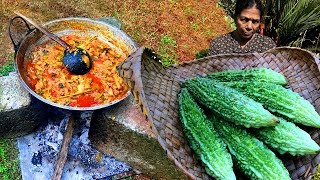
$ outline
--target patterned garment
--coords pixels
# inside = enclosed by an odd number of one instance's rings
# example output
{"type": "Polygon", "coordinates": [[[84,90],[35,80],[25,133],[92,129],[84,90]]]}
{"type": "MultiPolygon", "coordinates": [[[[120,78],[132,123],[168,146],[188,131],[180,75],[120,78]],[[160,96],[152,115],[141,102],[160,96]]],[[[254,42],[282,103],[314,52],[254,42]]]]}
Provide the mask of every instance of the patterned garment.
{"type": "Polygon", "coordinates": [[[230,31],[230,33],[220,36],[211,42],[209,50],[208,55],[227,54],[234,53],[247,53],[256,52],[260,53],[276,47],[276,45],[274,41],[270,38],[266,36],[263,36],[258,33],[256,33],[251,41],[243,48],[241,48],[239,43],[235,39],[232,34],[234,33],[230,31]]]}

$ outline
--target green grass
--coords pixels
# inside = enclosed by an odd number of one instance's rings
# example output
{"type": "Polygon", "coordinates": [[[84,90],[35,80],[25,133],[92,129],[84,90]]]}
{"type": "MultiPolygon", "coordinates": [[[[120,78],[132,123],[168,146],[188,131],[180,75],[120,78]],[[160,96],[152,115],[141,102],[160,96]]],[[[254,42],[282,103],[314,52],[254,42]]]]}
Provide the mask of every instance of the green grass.
{"type": "Polygon", "coordinates": [[[185,11],[187,16],[191,16],[193,11],[192,7],[188,6],[185,11]]]}
{"type": "MultiPolygon", "coordinates": [[[[15,139],[0,139],[0,179],[3,180],[20,180],[21,178],[21,174],[19,164],[18,150],[17,150],[15,142],[16,142],[15,139]]],[[[7,75],[14,70],[13,62],[8,63],[4,65],[5,66],[0,67],[0,76],[5,76],[7,75]]]]}
{"type": "Polygon", "coordinates": [[[229,27],[232,31],[235,30],[236,30],[236,26],[233,18],[231,18],[227,16],[224,17],[225,20],[228,24],[228,29],[229,27]]]}
{"type": "Polygon", "coordinates": [[[176,49],[177,47],[176,42],[173,38],[168,35],[165,35],[161,37],[159,45],[159,57],[160,57],[162,61],[161,61],[163,66],[167,67],[178,63],[178,56],[176,53],[176,49]]]}
{"type": "Polygon", "coordinates": [[[208,54],[209,49],[208,51],[208,49],[204,49],[196,53],[196,59],[199,59],[207,56],[208,54]]]}
{"type": "Polygon", "coordinates": [[[319,165],[316,172],[313,176],[312,179],[315,180],[320,180],[320,167],[319,165]]]}
{"type": "Polygon", "coordinates": [[[200,26],[199,28],[199,24],[191,22],[191,28],[195,30],[199,30],[200,26]]]}
{"type": "Polygon", "coordinates": [[[140,29],[138,29],[132,33],[132,37],[136,42],[140,42],[141,40],[141,33],[140,29]]]}
{"type": "MultiPolygon", "coordinates": [[[[121,178],[121,180],[133,180],[133,177],[123,177],[125,178],[121,178]]],[[[118,180],[116,178],[112,177],[112,180],[118,180]]]]}
{"type": "Polygon", "coordinates": [[[15,140],[16,139],[0,139],[0,179],[5,180],[18,180],[22,179],[19,165],[18,150],[16,149],[15,140]]]}
{"type": "Polygon", "coordinates": [[[13,62],[9,62],[11,63],[8,63],[4,65],[0,68],[0,76],[5,76],[9,75],[9,73],[14,71],[14,66],[13,62]]]}

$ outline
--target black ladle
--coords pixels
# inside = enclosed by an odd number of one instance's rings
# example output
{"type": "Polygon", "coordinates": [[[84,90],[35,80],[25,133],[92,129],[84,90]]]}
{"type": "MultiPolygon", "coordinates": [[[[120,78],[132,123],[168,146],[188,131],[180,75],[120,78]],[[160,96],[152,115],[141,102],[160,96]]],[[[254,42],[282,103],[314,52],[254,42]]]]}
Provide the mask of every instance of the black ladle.
{"type": "Polygon", "coordinates": [[[63,59],[64,64],[70,73],[78,75],[83,75],[90,71],[91,65],[91,60],[90,56],[85,50],[77,48],[73,48],[68,44],[56,35],[50,32],[34,22],[32,20],[17,12],[15,12],[17,15],[24,19],[46,35],[51,39],[55,41],[59,44],[65,48],[63,59]]]}

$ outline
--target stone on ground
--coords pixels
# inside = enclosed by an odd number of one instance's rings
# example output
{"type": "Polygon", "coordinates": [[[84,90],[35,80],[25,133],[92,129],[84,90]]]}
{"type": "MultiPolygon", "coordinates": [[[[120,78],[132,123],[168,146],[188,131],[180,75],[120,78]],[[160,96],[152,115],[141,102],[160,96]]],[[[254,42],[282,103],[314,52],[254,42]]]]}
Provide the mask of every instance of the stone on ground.
{"type": "Polygon", "coordinates": [[[149,125],[145,116],[144,116],[135,102],[133,96],[130,95],[128,98],[110,107],[100,110],[95,111],[92,116],[90,132],[89,133],[89,137],[92,141],[95,147],[102,152],[113,156],[118,159],[127,163],[135,169],[140,171],[151,178],[160,179],[187,179],[187,177],[181,172],[167,156],[163,148],[159,144],[149,125]]]}
{"type": "Polygon", "coordinates": [[[46,105],[42,102],[32,97],[31,96],[28,91],[24,89],[20,83],[19,79],[17,75],[6,76],[0,77],[0,138],[11,138],[21,136],[30,133],[36,129],[40,124],[45,122],[46,118],[46,105]]]}

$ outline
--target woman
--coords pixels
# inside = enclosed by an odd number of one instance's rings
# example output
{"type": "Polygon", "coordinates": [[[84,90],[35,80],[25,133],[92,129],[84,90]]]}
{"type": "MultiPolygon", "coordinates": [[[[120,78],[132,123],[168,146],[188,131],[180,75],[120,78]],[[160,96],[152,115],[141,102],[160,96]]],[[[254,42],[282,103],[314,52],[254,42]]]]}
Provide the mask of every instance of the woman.
{"type": "Polygon", "coordinates": [[[259,52],[263,52],[269,49],[276,47],[276,45],[272,39],[268,37],[260,35],[256,32],[259,27],[263,14],[262,5],[260,0],[237,0],[236,5],[235,12],[235,16],[234,18],[236,26],[236,30],[227,34],[221,36],[213,40],[210,45],[209,51],[209,55],[223,54],[234,53],[242,53],[259,52]]]}

